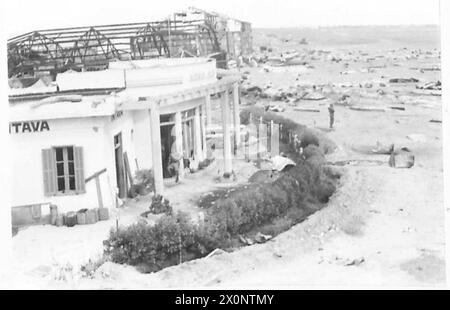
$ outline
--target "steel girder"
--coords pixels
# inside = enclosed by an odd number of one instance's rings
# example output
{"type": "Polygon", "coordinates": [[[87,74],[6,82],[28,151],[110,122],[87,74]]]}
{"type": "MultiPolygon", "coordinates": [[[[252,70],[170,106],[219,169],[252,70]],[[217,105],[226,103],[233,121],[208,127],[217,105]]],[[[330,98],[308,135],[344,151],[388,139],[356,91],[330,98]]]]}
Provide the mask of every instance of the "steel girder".
{"type": "Polygon", "coordinates": [[[197,20],[188,22],[170,21],[125,24],[43,30],[28,33],[8,40],[8,77],[20,77],[35,74],[42,71],[54,74],[68,70],[98,70],[107,67],[110,60],[147,59],[157,57],[176,57],[175,48],[181,46],[193,53],[195,44],[193,38],[200,37],[203,42],[207,42],[208,47],[204,47],[205,54],[220,51],[220,36],[216,21],[210,20],[197,20]]]}

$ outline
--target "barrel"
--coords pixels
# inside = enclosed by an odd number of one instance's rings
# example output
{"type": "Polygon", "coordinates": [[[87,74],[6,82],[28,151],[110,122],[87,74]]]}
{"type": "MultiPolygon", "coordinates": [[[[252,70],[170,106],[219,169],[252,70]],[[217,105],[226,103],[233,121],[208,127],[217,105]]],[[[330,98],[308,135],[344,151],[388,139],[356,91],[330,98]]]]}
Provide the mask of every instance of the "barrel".
{"type": "Polygon", "coordinates": [[[77,223],[77,214],[74,212],[68,212],[66,215],[66,219],[65,223],[67,227],[72,227],[76,225],[77,223]]]}
{"type": "Polygon", "coordinates": [[[86,218],[86,224],[93,224],[97,222],[97,218],[98,218],[97,212],[93,209],[88,209],[85,214],[86,218]]]}
{"type": "Polygon", "coordinates": [[[98,209],[99,219],[100,221],[104,221],[109,219],[109,209],[107,208],[100,208],[98,209]]]}
{"type": "Polygon", "coordinates": [[[86,224],[86,213],[84,212],[77,212],[77,224],[82,225],[86,224]]]}
{"type": "Polygon", "coordinates": [[[64,225],[64,215],[62,214],[58,214],[56,217],[55,225],[58,227],[60,227],[64,225]]]}
{"type": "Polygon", "coordinates": [[[98,222],[99,220],[99,208],[93,208],[93,210],[95,213],[95,222],[98,222]]]}
{"type": "Polygon", "coordinates": [[[52,204],[51,206],[50,204],[50,224],[52,225],[56,225],[58,213],[57,206],[52,204]]]}

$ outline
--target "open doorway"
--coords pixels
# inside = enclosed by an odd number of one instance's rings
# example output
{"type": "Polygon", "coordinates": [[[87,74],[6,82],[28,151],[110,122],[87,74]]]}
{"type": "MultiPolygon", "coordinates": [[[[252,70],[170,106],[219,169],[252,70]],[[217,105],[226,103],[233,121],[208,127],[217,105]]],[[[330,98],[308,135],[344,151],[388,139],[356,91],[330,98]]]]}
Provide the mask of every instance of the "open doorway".
{"type": "Polygon", "coordinates": [[[165,178],[169,178],[171,177],[169,173],[168,168],[170,157],[171,147],[174,140],[174,139],[171,134],[173,130],[174,125],[172,124],[161,125],[161,153],[162,159],[163,173],[163,177],[165,178]]]}

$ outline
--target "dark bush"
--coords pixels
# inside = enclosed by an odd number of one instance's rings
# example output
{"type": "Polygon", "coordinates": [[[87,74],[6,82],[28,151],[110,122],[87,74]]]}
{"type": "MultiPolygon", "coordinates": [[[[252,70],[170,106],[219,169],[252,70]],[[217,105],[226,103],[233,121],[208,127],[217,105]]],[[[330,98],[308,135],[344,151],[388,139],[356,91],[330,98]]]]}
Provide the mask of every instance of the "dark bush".
{"type": "Polygon", "coordinates": [[[315,133],[314,133],[309,130],[304,130],[299,136],[300,142],[301,140],[300,146],[303,148],[305,148],[310,145],[314,145],[318,147],[319,145],[319,140],[315,133]]]}
{"type": "MultiPolygon", "coordinates": [[[[306,201],[312,199],[319,202],[325,201],[331,196],[335,189],[335,184],[328,176],[323,173],[322,166],[316,166],[307,162],[303,162],[294,167],[274,181],[270,183],[255,183],[243,189],[239,189],[230,193],[228,197],[219,199],[213,207],[207,210],[209,217],[221,219],[221,224],[228,234],[232,236],[238,233],[244,233],[250,230],[268,222],[284,214],[291,208],[303,208],[306,201]]],[[[315,211],[305,207],[305,214],[315,211]]],[[[308,159],[313,159],[318,156],[312,156],[308,159]]]]}
{"type": "Polygon", "coordinates": [[[321,158],[325,159],[325,158],[322,152],[318,146],[314,145],[309,145],[303,149],[303,154],[306,159],[308,159],[315,156],[321,158]]]}
{"type": "Polygon", "coordinates": [[[149,208],[151,213],[155,214],[159,214],[164,213],[168,215],[172,213],[172,207],[170,206],[170,202],[161,195],[153,195],[151,204],[149,208]]]}
{"type": "Polygon", "coordinates": [[[131,185],[129,190],[128,193],[128,197],[131,198],[136,198],[143,190],[145,188],[144,185],[140,184],[134,184],[132,185],[131,185]]]}
{"type": "Polygon", "coordinates": [[[195,258],[195,250],[193,250],[195,239],[195,227],[191,224],[187,215],[180,212],[172,216],[164,216],[154,225],[150,225],[145,222],[140,222],[127,227],[116,230],[111,230],[108,240],[104,241],[104,253],[114,262],[123,264],[124,263],[132,265],[146,265],[145,270],[151,272],[195,258]]]}
{"type": "MultiPolygon", "coordinates": [[[[104,242],[106,255],[114,262],[139,266],[142,271],[151,272],[192,259],[204,256],[217,248],[226,248],[230,246],[233,238],[259,227],[265,227],[264,232],[272,234],[283,231],[290,227],[289,223],[293,224],[298,223],[317,210],[310,207],[310,201],[317,202],[326,202],[335,190],[334,178],[328,173],[324,173],[322,166],[316,166],[306,161],[298,164],[271,183],[254,183],[245,188],[238,189],[229,193],[227,197],[219,199],[216,203],[206,210],[205,221],[197,226],[190,222],[185,214],[165,215],[153,226],[146,223],[138,223],[125,228],[110,231],[109,239],[104,242]],[[277,224],[272,221],[287,216],[289,220],[280,220],[277,224]]],[[[162,204],[162,197],[156,197],[158,204],[162,204]]],[[[307,159],[317,158],[312,156],[307,159]]]]}

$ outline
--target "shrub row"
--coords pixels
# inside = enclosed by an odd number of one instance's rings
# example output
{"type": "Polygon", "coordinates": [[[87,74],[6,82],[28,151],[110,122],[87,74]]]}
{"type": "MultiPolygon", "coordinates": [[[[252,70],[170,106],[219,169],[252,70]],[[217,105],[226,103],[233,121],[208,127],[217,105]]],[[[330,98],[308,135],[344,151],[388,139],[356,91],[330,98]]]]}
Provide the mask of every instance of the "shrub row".
{"type": "Polygon", "coordinates": [[[104,242],[106,255],[114,262],[145,266],[145,270],[151,272],[192,259],[204,256],[216,248],[226,248],[230,246],[233,238],[239,234],[243,234],[283,216],[292,208],[301,209],[303,218],[305,218],[316,210],[309,207],[309,201],[325,203],[335,190],[335,183],[332,176],[324,171],[320,165],[304,161],[291,169],[273,182],[260,184],[254,183],[245,188],[230,193],[227,198],[218,200],[206,213],[204,222],[198,223],[192,223],[186,214],[180,213],[172,215],[165,215],[153,225],[142,222],[110,232],[109,239],[104,242]]]}
{"type": "MultiPolygon", "coordinates": [[[[204,256],[216,248],[228,248],[231,244],[234,237],[243,234],[270,223],[293,211],[297,218],[280,226],[297,223],[315,211],[311,206],[311,202],[326,203],[335,190],[335,177],[323,164],[325,159],[321,148],[312,143],[305,147],[304,152],[305,160],[298,161],[297,165],[285,172],[273,182],[267,183],[254,183],[229,193],[227,197],[219,198],[214,205],[206,210],[204,221],[194,224],[185,213],[166,215],[159,219],[155,225],[150,225],[146,223],[139,223],[110,232],[109,239],[104,242],[105,254],[114,262],[141,266],[145,266],[145,271],[154,271],[192,259],[204,256]]],[[[263,117],[271,117],[276,116],[275,121],[283,124],[283,130],[298,130],[300,134],[306,132],[305,127],[271,113],[265,113],[263,117]]],[[[247,113],[245,109],[240,117],[247,113]]]]}
{"type": "Polygon", "coordinates": [[[227,198],[219,200],[214,206],[207,210],[210,217],[220,222],[220,226],[227,232],[222,232],[232,236],[247,232],[285,214],[290,208],[305,208],[304,201],[311,200],[322,203],[327,201],[334,191],[335,187],[334,181],[328,175],[324,174],[321,166],[304,161],[283,174],[273,182],[269,183],[255,183],[244,189],[239,189],[229,194],[227,198]]]}

